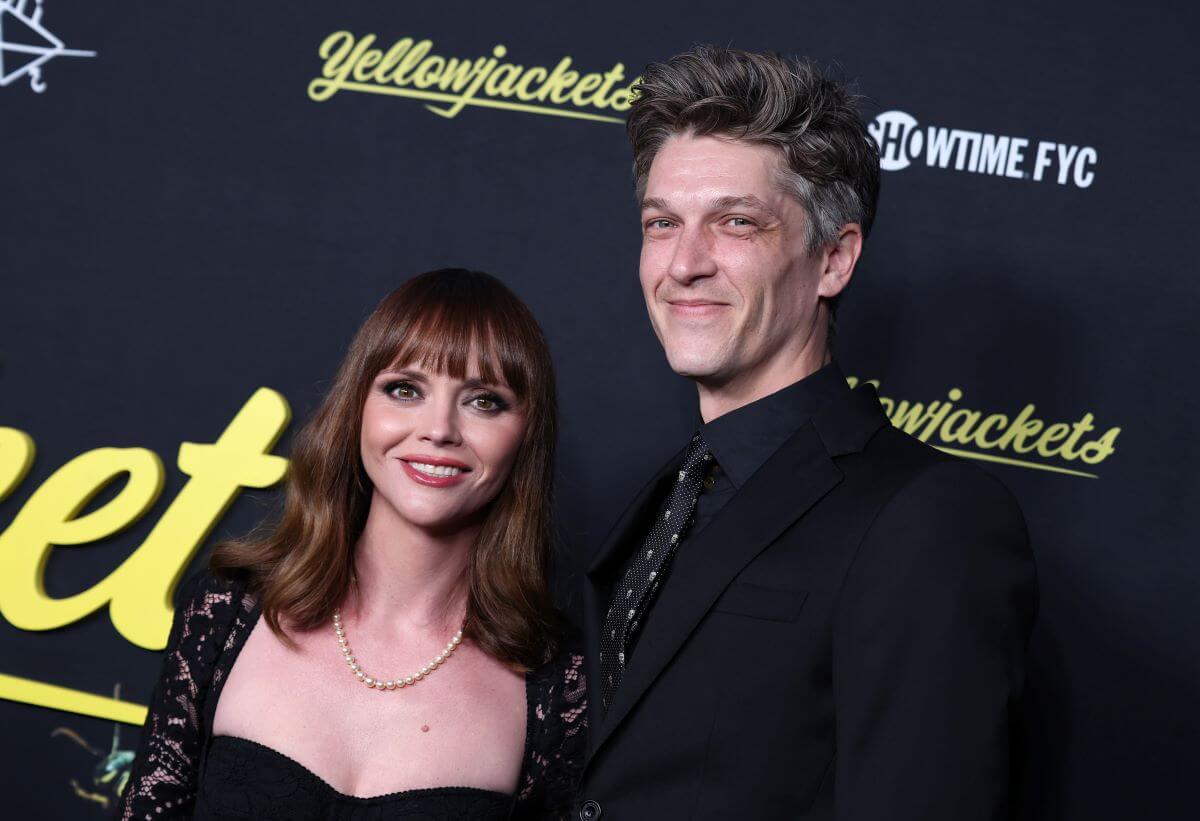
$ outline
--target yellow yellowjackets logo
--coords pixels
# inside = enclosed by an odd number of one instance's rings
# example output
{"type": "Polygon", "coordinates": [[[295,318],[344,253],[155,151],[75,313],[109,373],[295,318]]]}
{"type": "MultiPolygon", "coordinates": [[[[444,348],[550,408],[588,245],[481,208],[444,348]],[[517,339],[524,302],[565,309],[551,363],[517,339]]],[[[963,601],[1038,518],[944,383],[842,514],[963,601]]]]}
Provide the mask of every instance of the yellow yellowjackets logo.
{"type": "MultiPolygon", "coordinates": [[[[1049,422],[1038,417],[1035,405],[1027,402],[1016,414],[992,413],[961,406],[965,391],[955,387],[947,391],[947,398],[923,402],[879,395],[879,401],[893,425],[911,435],[944,451],[961,457],[1085,478],[1099,478],[1097,473],[1063,465],[1054,462],[1081,463],[1089,467],[1098,465],[1114,453],[1121,428],[1097,429],[1095,416],[1089,411],[1072,422],[1049,422]]],[[[860,380],[853,376],[847,379],[853,388],[860,380]]],[[[864,380],[880,389],[879,380],[864,380]]]]}
{"type": "Polygon", "coordinates": [[[323,62],[320,75],[308,84],[308,97],[320,103],[345,90],[426,100],[426,109],[445,118],[455,118],[467,105],[592,121],[622,123],[624,118],[601,112],[622,113],[629,108],[637,78],[626,79],[624,64],[617,62],[608,71],[582,72],[572,68],[573,58],[564,55],[554,66],[524,65],[504,61],[509,52],[506,46],[498,43],[488,56],[466,57],[443,56],[435,53],[432,40],[403,37],[385,49],[377,45],[376,34],[356,35],[348,30],[331,33],[317,48],[323,62]]]}

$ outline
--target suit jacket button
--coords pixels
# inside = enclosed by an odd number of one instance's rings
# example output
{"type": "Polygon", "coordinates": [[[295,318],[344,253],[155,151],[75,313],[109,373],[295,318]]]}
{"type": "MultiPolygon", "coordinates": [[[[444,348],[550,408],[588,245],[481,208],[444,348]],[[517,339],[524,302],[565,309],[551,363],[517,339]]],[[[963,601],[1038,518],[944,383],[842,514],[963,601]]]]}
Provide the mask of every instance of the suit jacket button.
{"type": "Polygon", "coordinates": [[[598,802],[593,800],[589,800],[583,803],[579,811],[579,817],[581,821],[598,821],[602,814],[602,809],[598,802]]]}

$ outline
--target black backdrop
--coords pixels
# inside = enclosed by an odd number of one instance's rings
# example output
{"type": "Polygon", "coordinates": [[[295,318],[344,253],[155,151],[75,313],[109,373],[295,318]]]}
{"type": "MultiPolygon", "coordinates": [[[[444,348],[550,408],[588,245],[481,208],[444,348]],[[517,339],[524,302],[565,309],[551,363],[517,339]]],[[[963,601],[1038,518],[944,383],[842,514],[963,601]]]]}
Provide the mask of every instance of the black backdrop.
{"type": "MultiPolygon", "coordinates": [[[[1195,463],[1196,241],[1196,24],[1148,4],[1039,8],[862,3],[658,4],[297,3],[131,4],[5,0],[0,3],[0,195],[0,613],[0,801],[5,817],[99,818],[94,769],[110,757],[114,725],[123,751],[136,745],[136,719],[155,678],[160,656],[116,630],[106,605],[63,617],[38,595],[63,600],[94,587],[145,543],[182,557],[198,538],[195,568],[215,538],[246,531],[271,505],[271,490],[243,490],[224,514],[216,489],[151,538],[186,482],[180,443],[214,443],[259,387],[283,396],[294,418],[270,452],[286,457],[291,432],[312,410],[353,332],[377,299],[409,275],[454,264],[496,272],[530,304],[550,336],[561,382],[562,591],[647,473],[685,437],[695,415],[691,388],[669,372],[645,319],[636,279],[639,236],[622,126],[573,114],[620,118],[619,106],[531,100],[549,112],[470,103],[452,118],[428,110],[447,103],[373,91],[418,88],[388,82],[315,101],[307,92],[324,67],[318,47],[336,31],[375,35],[382,50],[407,37],[432,40],[429,55],[475,59],[505,45],[504,63],[604,73],[623,63],[626,86],[644,64],[703,41],[810,55],[858,82],[887,161],[877,226],[840,315],[838,354],[846,374],[878,381],[898,423],[982,462],[1018,493],[1029,521],[1039,565],[1043,607],[1032,649],[1025,815],[1069,819],[1196,818],[1198,644],[1195,463]],[[37,505],[83,516],[115,499],[120,479],[76,511],[89,486],[45,485],[62,465],[100,448],[145,449],[162,459],[162,494],[124,530],[51,550],[41,567],[39,543],[69,541],[37,505]]],[[[142,570],[142,604],[160,615],[175,569],[142,570]]],[[[153,491],[153,458],[138,450],[92,454],[95,465],[140,456],[153,491]]],[[[476,100],[518,102],[483,90],[476,100]]]]}

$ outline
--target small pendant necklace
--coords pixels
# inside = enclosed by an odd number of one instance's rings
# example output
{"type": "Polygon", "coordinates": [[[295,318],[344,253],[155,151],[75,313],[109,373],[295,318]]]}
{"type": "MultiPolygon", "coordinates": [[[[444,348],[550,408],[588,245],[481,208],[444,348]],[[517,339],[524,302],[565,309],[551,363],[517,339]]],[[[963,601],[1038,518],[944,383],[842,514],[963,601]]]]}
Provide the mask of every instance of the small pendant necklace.
{"type": "Polygon", "coordinates": [[[369,688],[380,690],[393,690],[413,685],[422,680],[443,664],[461,643],[463,632],[462,627],[457,631],[443,650],[432,660],[417,672],[409,676],[393,679],[376,678],[366,674],[358,663],[348,643],[342,623],[339,610],[335,609],[333,615],[333,624],[340,648],[352,674],[369,688]]]}

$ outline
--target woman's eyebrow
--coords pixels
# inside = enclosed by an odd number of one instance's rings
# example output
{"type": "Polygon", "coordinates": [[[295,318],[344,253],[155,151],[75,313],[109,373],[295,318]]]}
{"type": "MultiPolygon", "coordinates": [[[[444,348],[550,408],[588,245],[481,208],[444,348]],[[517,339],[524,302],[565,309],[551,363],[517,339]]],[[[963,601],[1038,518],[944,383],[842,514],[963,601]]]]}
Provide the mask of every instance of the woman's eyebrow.
{"type": "Polygon", "coordinates": [[[412,381],[429,382],[428,376],[422,371],[409,368],[399,367],[389,367],[380,373],[380,376],[386,376],[401,377],[412,381]]]}
{"type": "Polygon", "coordinates": [[[467,389],[474,388],[479,388],[511,390],[505,385],[488,381],[481,378],[471,378],[464,381],[462,387],[467,389]]]}

